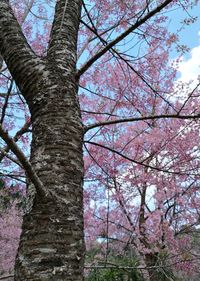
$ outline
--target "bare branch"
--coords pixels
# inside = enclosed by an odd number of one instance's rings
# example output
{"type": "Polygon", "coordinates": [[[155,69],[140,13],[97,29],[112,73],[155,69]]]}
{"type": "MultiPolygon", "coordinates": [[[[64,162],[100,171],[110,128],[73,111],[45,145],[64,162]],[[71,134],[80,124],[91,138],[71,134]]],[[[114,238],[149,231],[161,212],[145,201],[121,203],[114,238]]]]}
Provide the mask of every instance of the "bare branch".
{"type": "Polygon", "coordinates": [[[22,17],[21,22],[24,23],[29,13],[30,11],[31,13],[32,6],[33,8],[34,0],[30,0],[32,1],[26,3],[25,1],[26,8],[22,17]]]}
{"type": "MultiPolygon", "coordinates": [[[[27,121],[21,129],[17,132],[13,138],[13,141],[16,142],[17,142],[22,135],[27,132],[29,127],[30,127],[31,122],[29,121],[27,121]]],[[[5,152],[3,153],[1,153],[0,156],[0,162],[1,162],[5,155],[6,152],[7,154],[9,152],[10,148],[8,145],[6,146],[2,149],[5,152]]]]}
{"type": "Polygon", "coordinates": [[[0,276],[0,280],[2,280],[14,277],[14,274],[12,274],[8,275],[0,276]]]}
{"type": "Polygon", "coordinates": [[[195,262],[200,259],[199,258],[198,256],[197,258],[183,259],[179,261],[176,262],[163,265],[162,264],[153,266],[135,266],[137,267],[126,266],[114,265],[114,264],[110,266],[108,265],[85,265],[84,269],[85,268],[90,269],[103,269],[107,268],[114,269],[122,269],[126,270],[137,269],[139,270],[144,269],[152,269],[165,268],[173,266],[180,263],[191,262],[195,262]]]}
{"type": "Polygon", "coordinates": [[[20,149],[15,142],[3,128],[0,124],[0,135],[1,137],[6,143],[11,150],[16,156],[23,167],[29,178],[34,185],[36,189],[41,195],[46,196],[47,194],[47,192],[44,187],[42,182],[41,182],[39,178],[35,172],[31,164],[24,154],[20,149]]]}
{"type": "Polygon", "coordinates": [[[200,114],[194,115],[186,115],[172,114],[166,115],[168,114],[162,114],[160,115],[147,116],[141,117],[137,117],[120,119],[112,120],[101,122],[86,126],[84,131],[85,133],[90,130],[96,128],[103,126],[113,125],[116,124],[132,122],[149,120],[162,119],[172,119],[172,118],[188,120],[186,119],[198,119],[200,118],[200,114]]]}
{"type": "Polygon", "coordinates": [[[15,158],[10,155],[8,155],[8,152],[7,152],[3,149],[0,148],[1,155],[6,157],[13,162],[18,165],[22,168],[22,167],[19,161],[15,158]]]}
{"type": "Polygon", "coordinates": [[[2,110],[1,119],[0,118],[0,122],[2,125],[5,117],[6,111],[8,104],[9,98],[11,94],[13,84],[13,80],[12,79],[6,96],[2,110]]]}

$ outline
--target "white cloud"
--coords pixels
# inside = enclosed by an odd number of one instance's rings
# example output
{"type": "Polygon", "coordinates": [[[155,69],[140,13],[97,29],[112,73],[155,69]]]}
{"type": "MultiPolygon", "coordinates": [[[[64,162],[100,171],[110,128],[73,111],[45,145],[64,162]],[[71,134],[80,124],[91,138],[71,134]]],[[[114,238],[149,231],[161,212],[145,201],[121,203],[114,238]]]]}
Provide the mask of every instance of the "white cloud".
{"type": "Polygon", "coordinates": [[[180,74],[180,78],[178,79],[179,81],[188,82],[192,80],[197,80],[197,78],[200,74],[200,45],[198,46],[193,48],[190,53],[190,58],[188,59],[184,59],[182,60],[184,61],[180,62],[178,70],[179,70],[180,74]]]}
{"type": "MultiPolygon", "coordinates": [[[[199,81],[198,77],[200,77],[200,42],[199,45],[191,49],[190,54],[189,52],[189,57],[185,58],[183,56],[181,60],[179,63],[177,68],[179,72],[179,75],[178,79],[174,82],[174,90],[172,96],[170,97],[170,101],[173,102],[177,101],[177,98],[180,102],[182,99],[183,103],[188,97],[188,95],[192,90],[196,88],[199,83],[199,81]],[[184,83],[185,85],[182,84],[184,83]]],[[[198,33],[200,40],[200,30],[198,33]]],[[[176,60],[173,61],[176,62],[176,60]]],[[[199,86],[198,89],[200,88],[199,86]]]]}

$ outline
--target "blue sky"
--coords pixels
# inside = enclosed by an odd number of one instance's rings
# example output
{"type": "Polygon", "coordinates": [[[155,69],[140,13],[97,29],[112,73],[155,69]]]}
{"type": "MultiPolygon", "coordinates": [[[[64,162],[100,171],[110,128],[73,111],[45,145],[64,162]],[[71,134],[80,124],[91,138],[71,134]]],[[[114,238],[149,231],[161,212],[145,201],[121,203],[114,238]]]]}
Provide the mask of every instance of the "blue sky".
{"type": "MultiPolygon", "coordinates": [[[[200,76],[200,3],[194,8],[186,12],[180,11],[174,11],[169,14],[171,18],[169,25],[169,30],[172,32],[177,33],[181,26],[184,18],[190,18],[189,15],[194,18],[197,17],[197,20],[193,23],[187,26],[178,33],[180,37],[180,44],[187,45],[190,49],[182,58],[182,63],[180,63],[179,70],[180,74],[179,79],[187,83],[189,80],[196,79],[199,74],[200,76]]],[[[177,54],[174,50],[171,54],[172,59],[177,58],[177,54]]]]}
{"type": "Polygon", "coordinates": [[[185,26],[184,30],[183,28],[179,34],[180,35],[181,43],[187,45],[191,48],[199,44],[198,36],[197,35],[200,29],[200,17],[199,19],[200,13],[200,2],[199,5],[192,9],[188,11],[188,15],[187,13],[180,10],[175,10],[167,14],[170,16],[169,30],[175,33],[179,30],[181,26],[183,21],[185,18],[190,19],[189,15],[194,18],[198,18],[197,19],[194,23],[187,26],[185,26]]]}

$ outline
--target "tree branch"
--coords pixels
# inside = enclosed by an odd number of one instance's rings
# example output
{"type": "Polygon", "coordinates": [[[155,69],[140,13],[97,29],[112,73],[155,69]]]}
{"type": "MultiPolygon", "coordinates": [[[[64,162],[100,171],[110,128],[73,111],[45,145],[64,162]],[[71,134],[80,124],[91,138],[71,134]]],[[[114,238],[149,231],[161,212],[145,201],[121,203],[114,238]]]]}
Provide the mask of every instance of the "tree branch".
{"type": "Polygon", "coordinates": [[[2,280],[14,277],[14,274],[9,274],[11,275],[0,276],[0,280],[2,280]]]}
{"type": "Polygon", "coordinates": [[[10,72],[18,85],[22,85],[25,80],[26,82],[26,77],[32,72],[34,72],[34,68],[39,66],[38,65],[41,61],[35,54],[28,43],[14,14],[10,5],[9,6],[9,1],[5,0],[1,0],[0,3],[0,53],[7,65],[10,72]]]}
{"type": "Polygon", "coordinates": [[[162,119],[168,119],[172,118],[181,119],[187,120],[185,119],[198,119],[200,118],[200,114],[194,115],[186,115],[172,114],[166,115],[168,114],[162,114],[160,115],[146,116],[142,117],[138,117],[119,119],[106,121],[92,124],[85,127],[84,131],[85,133],[90,130],[96,128],[103,126],[113,125],[116,124],[132,122],[149,120],[162,119]]]}
{"type": "Polygon", "coordinates": [[[2,110],[0,122],[2,125],[5,117],[6,111],[8,105],[9,97],[10,97],[13,85],[13,81],[12,79],[6,96],[2,110]]]}
{"type": "Polygon", "coordinates": [[[78,32],[81,13],[81,9],[82,1],[80,0],[57,0],[54,19],[51,32],[48,50],[47,53],[49,59],[57,62],[59,66],[64,67],[71,64],[75,66],[76,62],[77,37],[78,32]]]}
{"type": "Polygon", "coordinates": [[[143,24],[148,20],[158,13],[169,4],[174,0],[166,0],[166,1],[154,9],[145,16],[139,20],[133,25],[115,39],[108,44],[101,50],[84,64],[81,69],[77,72],[77,78],[80,78],[81,75],[88,70],[90,66],[94,63],[102,56],[113,47],[122,40],[126,37],[132,32],[143,24]]]}
{"type": "Polygon", "coordinates": [[[8,155],[8,152],[7,152],[3,149],[0,148],[1,156],[5,157],[4,156],[6,157],[13,162],[22,168],[21,163],[15,158],[10,155],[8,155]]]}
{"type": "Polygon", "coordinates": [[[109,151],[118,155],[129,161],[142,166],[150,169],[155,170],[159,172],[162,172],[170,174],[179,175],[193,175],[192,173],[188,173],[183,171],[170,171],[169,169],[165,169],[149,165],[150,164],[145,164],[144,161],[141,162],[131,158],[112,148],[106,146],[102,144],[89,141],[83,141],[86,143],[93,145],[98,146],[104,149],[109,150],[109,151]]]}
{"type": "Polygon", "coordinates": [[[15,142],[3,128],[0,124],[0,137],[3,139],[10,149],[16,156],[23,167],[29,178],[34,185],[38,193],[42,195],[42,196],[46,196],[47,194],[47,192],[44,187],[42,182],[41,182],[39,178],[35,172],[31,164],[28,160],[24,154],[20,149],[15,142]]]}
{"type": "MultiPolygon", "coordinates": [[[[17,132],[13,138],[13,141],[16,142],[17,142],[22,135],[27,132],[29,127],[30,127],[31,122],[29,121],[27,121],[21,129],[17,132]]],[[[0,162],[2,161],[5,155],[5,153],[8,153],[10,149],[10,148],[8,145],[3,148],[4,153],[1,153],[0,156],[0,162]]]]}
{"type": "MultiPolygon", "coordinates": [[[[128,67],[146,84],[152,91],[162,99],[171,107],[176,111],[176,110],[171,103],[156,91],[144,77],[145,76],[142,76],[140,72],[136,70],[135,69],[118,51],[112,47],[108,50],[113,54],[114,58],[115,56],[118,60],[118,58],[125,62],[128,67]]],[[[104,46],[108,44],[106,40],[103,39],[98,33],[94,25],[92,23],[93,28],[91,28],[88,24],[81,20],[81,21],[89,30],[95,34],[98,39],[102,42],[104,46]]],[[[194,89],[195,90],[197,87],[194,89]]]]}

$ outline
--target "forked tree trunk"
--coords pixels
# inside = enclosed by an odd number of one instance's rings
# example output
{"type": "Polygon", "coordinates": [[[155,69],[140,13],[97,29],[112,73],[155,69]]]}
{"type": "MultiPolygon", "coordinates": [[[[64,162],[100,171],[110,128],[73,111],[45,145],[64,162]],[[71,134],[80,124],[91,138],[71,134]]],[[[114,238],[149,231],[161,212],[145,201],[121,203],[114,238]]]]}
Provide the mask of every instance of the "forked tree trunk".
{"type": "MultiPolygon", "coordinates": [[[[36,80],[33,75],[26,87],[35,95],[26,93],[26,97],[28,101],[31,113],[32,121],[32,129],[31,162],[40,179],[50,193],[50,195],[45,197],[37,193],[28,212],[24,218],[21,239],[15,269],[15,281],[30,280],[34,281],[57,280],[83,280],[83,256],[84,252],[83,229],[83,215],[82,192],[83,170],[82,147],[82,127],[79,107],[76,96],[77,94],[77,85],[73,76],[65,77],[53,66],[48,72],[48,79],[43,76],[36,80]]],[[[28,188],[31,194],[31,184],[28,188]]]]}
{"type": "Polygon", "coordinates": [[[78,90],[78,82],[75,78],[76,66],[77,37],[80,19],[82,0],[57,0],[51,35],[46,57],[41,59],[34,54],[26,40],[7,0],[0,0],[0,52],[28,105],[30,110],[32,125],[31,163],[41,184],[40,188],[29,181],[28,188],[29,204],[23,221],[22,232],[15,267],[15,281],[40,281],[61,280],[76,281],[83,280],[84,246],[83,223],[83,157],[82,153],[83,131],[77,94],[78,90]]]}

